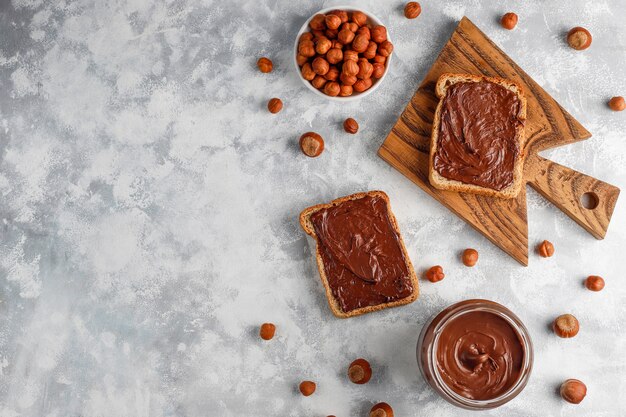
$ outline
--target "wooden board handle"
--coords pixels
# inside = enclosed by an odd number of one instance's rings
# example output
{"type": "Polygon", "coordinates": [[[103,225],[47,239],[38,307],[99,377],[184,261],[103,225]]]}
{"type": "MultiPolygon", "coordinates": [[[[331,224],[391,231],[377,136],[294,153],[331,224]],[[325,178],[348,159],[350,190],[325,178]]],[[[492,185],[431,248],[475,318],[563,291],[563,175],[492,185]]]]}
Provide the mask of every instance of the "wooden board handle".
{"type": "Polygon", "coordinates": [[[526,160],[525,175],[529,184],[543,196],[574,220],[597,239],[601,239],[605,237],[616,202],[620,192],[619,188],[556,163],[532,153],[526,160]]]}

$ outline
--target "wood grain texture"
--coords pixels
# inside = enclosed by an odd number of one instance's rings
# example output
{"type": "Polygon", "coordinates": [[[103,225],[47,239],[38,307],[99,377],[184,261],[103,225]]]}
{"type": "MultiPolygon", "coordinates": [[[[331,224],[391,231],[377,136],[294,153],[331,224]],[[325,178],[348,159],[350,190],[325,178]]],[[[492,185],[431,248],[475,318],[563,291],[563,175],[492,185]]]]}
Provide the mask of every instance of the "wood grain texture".
{"type": "Polygon", "coordinates": [[[507,200],[464,193],[447,192],[435,189],[428,182],[428,162],[430,138],[434,113],[438,102],[434,89],[437,80],[442,73],[451,72],[500,77],[514,80],[521,84],[524,89],[528,104],[524,150],[528,156],[524,168],[524,182],[529,184],[598,239],[605,236],[619,193],[618,188],[555,163],[539,156],[539,151],[588,139],[592,135],[501,50],[468,19],[464,17],[459,24],[407,106],[378,151],[379,156],[392,165],[430,195],[466,221],[495,244],[523,265],[528,265],[528,234],[525,186],[516,198],[507,200]],[[584,193],[591,193],[592,202],[598,204],[593,210],[582,206],[581,198],[584,193]]]}

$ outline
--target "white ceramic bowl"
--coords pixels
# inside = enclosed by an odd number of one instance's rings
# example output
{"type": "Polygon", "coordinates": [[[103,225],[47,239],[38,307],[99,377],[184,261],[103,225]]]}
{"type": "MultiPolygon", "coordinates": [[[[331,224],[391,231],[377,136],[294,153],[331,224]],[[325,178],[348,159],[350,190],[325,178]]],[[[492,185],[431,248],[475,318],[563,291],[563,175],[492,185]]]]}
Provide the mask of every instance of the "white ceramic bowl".
{"type": "MultiPolygon", "coordinates": [[[[372,86],[367,90],[360,93],[356,93],[347,97],[333,97],[325,94],[314,87],[310,82],[302,77],[301,71],[296,59],[298,48],[298,40],[303,33],[309,31],[309,23],[316,14],[325,14],[334,10],[344,10],[349,12],[356,11],[360,11],[364,13],[372,24],[377,25],[384,25],[382,21],[368,11],[350,6],[343,6],[339,5],[320,10],[310,17],[303,25],[299,31],[294,42],[293,59],[294,66],[300,79],[306,87],[317,95],[333,101],[345,102],[358,100],[371,94],[378,88],[388,73],[393,53],[387,58],[385,65],[385,70],[381,78],[374,81],[372,86]]],[[[387,37],[389,41],[393,43],[389,34],[389,30],[387,30],[387,37]]]]}

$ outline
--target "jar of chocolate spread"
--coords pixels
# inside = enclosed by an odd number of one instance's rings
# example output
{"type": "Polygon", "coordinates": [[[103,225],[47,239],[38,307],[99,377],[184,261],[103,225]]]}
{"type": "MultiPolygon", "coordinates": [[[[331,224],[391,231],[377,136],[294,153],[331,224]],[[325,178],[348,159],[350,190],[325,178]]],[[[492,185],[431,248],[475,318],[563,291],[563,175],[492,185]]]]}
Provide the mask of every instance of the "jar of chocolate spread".
{"type": "Polygon", "coordinates": [[[493,301],[473,299],[460,302],[450,306],[432,318],[422,329],[417,345],[417,359],[420,370],[425,379],[442,398],[459,407],[477,410],[497,407],[515,398],[525,387],[531,372],[533,361],[533,345],[528,331],[518,317],[507,308],[493,301]]]}

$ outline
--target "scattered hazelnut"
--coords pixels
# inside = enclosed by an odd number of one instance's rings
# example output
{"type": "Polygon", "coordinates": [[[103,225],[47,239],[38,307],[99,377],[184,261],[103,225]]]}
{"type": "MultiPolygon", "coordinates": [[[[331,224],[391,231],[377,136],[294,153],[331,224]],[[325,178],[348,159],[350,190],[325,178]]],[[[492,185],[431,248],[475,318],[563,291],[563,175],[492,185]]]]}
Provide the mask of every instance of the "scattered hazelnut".
{"type": "Polygon", "coordinates": [[[392,53],[393,49],[393,44],[389,41],[387,40],[380,44],[378,48],[378,54],[384,57],[387,57],[392,53]]]}
{"type": "Polygon", "coordinates": [[[478,253],[475,249],[469,248],[464,250],[462,257],[462,261],[465,266],[472,267],[477,263],[478,259],[478,253]]]}
{"type": "Polygon", "coordinates": [[[387,32],[386,27],[381,25],[377,25],[372,28],[371,33],[371,38],[374,42],[379,43],[381,43],[387,40],[387,32]]]}
{"type": "Polygon", "coordinates": [[[615,96],[617,97],[612,97],[609,102],[609,107],[614,111],[623,111],[626,107],[626,103],[624,97],[620,96],[615,96]]]}
{"type": "Polygon", "coordinates": [[[342,72],[340,76],[340,80],[342,84],[348,86],[352,86],[356,83],[357,79],[356,75],[350,75],[345,72],[342,72]]]}
{"type": "Polygon", "coordinates": [[[326,54],[326,58],[329,63],[334,64],[338,63],[343,60],[343,53],[341,49],[335,48],[331,48],[326,54]]]}
{"type": "Polygon", "coordinates": [[[344,44],[348,44],[353,41],[353,40],[355,36],[354,32],[348,29],[343,29],[338,32],[337,38],[338,40],[339,41],[344,44]]]}
{"type": "Polygon", "coordinates": [[[597,292],[602,290],[605,286],[605,282],[603,278],[599,276],[595,276],[591,275],[593,276],[588,276],[585,282],[585,285],[587,289],[597,292]]]}
{"type": "Polygon", "coordinates": [[[367,21],[367,16],[362,12],[358,11],[354,11],[352,14],[352,22],[356,23],[359,27],[365,25],[367,21]]]}
{"type": "Polygon", "coordinates": [[[332,42],[327,37],[318,38],[315,44],[315,50],[317,54],[323,55],[327,53],[331,48],[332,46],[332,42]]]}
{"type": "Polygon", "coordinates": [[[508,30],[510,30],[514,29],[517,24],[518,20],[518,16],[514,13],[511,12],[504,14],[501,19],[501,23],[502,27],[508,30]]]}
{"type": "Polygon", "coordinates": [[[326,76],[316,75],[314,79],[311,82],[311,83],[316,89],[320,89],[321,88],[326,84],[327,80],[325,77],[326,76]]]}
{"type": "Polygon", "coordinates": [[[384,75],[385,71],[385,65],[382,63],[377,63],[377,62],[373,64],[373,67],[372,78],[378,79],[382,77],[384,75]]]}
{"type": "Polygon", "coordinates": [[[340,17],[334,14],[327,14],[325,18],[325,23],[327,28],[332,30],[337,29],[338,29],[342,22],[340,17]]]}
{"type": "Polygon", "coordinates": [[[264,340],[270,340],[274,337],[275,331],[275,325],[271,323],[264,323],[261,325],[260,332],[260,337],[264,340]]]}
{"type": "Polygon", "coordinates": [[[414,19],[418,17],[421,13],[421,5],[417,2],[412,1],[407,3],[404,9],[404,14],[406,18],[410,19],[414,19]]]}
{"type": "Polygon", "coordinates": [[[440,281],[444,279],[445,275],[441,266],[437,265],[432,267],[426,272],[426,277],[429,281],[434,283],[440,281]]]}
{"type": "Polygon", "coordinates": [[[345,97],[349,96],[353,94],[353,89],[352,85],[341,84],[340,87],[340,91],[339,96],[344,97],[345,97]]]}
{"type": "Polygon", "coordinates": [[[329,81],[335,81],[338,79],[339,75],[339,71],[336,66],[330,66],[329,70],[324,76],[325,79],[329,81]]]}
{"type": "Polygon", "coordinates": [[[274,114],[275,114],[281,111],[283,107],[283,105],[282,101],[278,98],[273,98],[271,99],[270,99],[267,106],[269,111],[274,114]]]}
{"type": "Polygon", "coordinates": [[[329,63],[325,59],[321,57],[318,57],[313,60],[312,64],[312,68],[315,73],[319,75],[325,75],[329,70],[329,63]]]}
{"type": "Polygon", "coordinates": [[[567,41],[570,47],[576,50],[582,50],[586,49],[590,46],[592,41],[592,37],[590,33],[587,29],[580,27],[574,27],[568,32],[567,37],[567,41]]]}
{"type": "Polygon", "coordinates": [[[271,72],[273,68],[273,64],[271,60],[270,59],[265,57],[261,57],[257,62],[257,65],[259,69],[262,73],[267,73],[271,72]]]}
{"type": "Polygon", "coordinates": [[[353,87],[354,91],[358,92],[362,92],[365,91],[371,87],[373,82],[371,78],[366,78],[368,79],[359,79],[354,83],[353,87]]]}
{"type": "Polygon", "coordinates": [[[382,402],[373,406],[370,412],[370,413],[369,417],[393,417],[394,415],[393,411],[390,405],[386,403],[382,402]]]}
{"type": "Polygon", "coordinates": [[[323,90],[325,94],[329,96],[334,97],[338,96],[340,92],[340,84],[334,81],[331,81],[326,83],[323,90]]]}
{"type": "Polygon", "coordinates": [[[561,385],[560,390],[560,394],[563,399],[568,402],[574,404],[579,404],[585,398],[587,391],[585,384],[579,380],[575,379],[568,379],[561,385]]]}
{"type": "Polygon", "coordinates": [[[323,152],[324,148],[324,141],[322,137],[318,134],[314,132],[307,132],[300,137],[299,142],[302,152],[306,155],[313,158],[319,156],[323,152]]]}
{"type": "Polygon", "coordinates": [[[298,53],[306,57],[311,57],[315,56],[316,52],[315,49],[315,45],[313,41],[306,40],[301,42],[300,41],[298,48],[298,53]]]}
{"type": "Polygon", "coordinates": [[[342,24],[348,22],[349,18],[348,19],[348,14],[346,11],[342,10],[334,10],[329,13],[337,16],[340,17],[340,20],[342,24]]]}
{"type": "Polygon", "coordinates": [[[305,396],[309,396],[313,394],[314,393],[316,389],[316,385],[314,382],[310,381],[304,381],[300,383],[299,388],[300,392],[305,396]]]}
{"type": "Polygon", "coordinates": [[[569,314],[565,314],[556,318],[553,324],[553,329],[556,335],[562,338],[570,338],[576,336],[579,331],[579,322],[573,315],[569,314]]]}
{"type": "Polygon", "coordinates": [[[301,73],[304,79],[310,81],[314,79],[316,75],[316,74],[313,70],[310,63],[307,62],[302,66],[301,73]]]}
{"type": "Polygon", "coordinates": [[[363,384],[367,383],[370,379],[372,375],[372,371],[369,362],[366,360],[361,358],[352,362],[349,367],[348,372],[348,376],[351,382],[358,384],[363,384]]]}
{"type": "Polygon", "coordinates": [[[360,68],[359,64],[355,61],[350,60],[348,61],[344,61],[344,63],[342,67],[342,72],[349,76],[355,76],[359,73],[360,69],[360,68]]]}
{"type": "Polygon", "coordinates": [[[325,22],[326,18],[323,14],[316,14],[311,20],[309,23],[310,28],[313,30],[325,30],[326,26],[325,22]]]}
{"type": "Polygon", "coordinates": [[[366,36],[362,34],[361,35],[357,35],[354,39],[352,43],[352,49],[357,52],[360,53],[364,52],[367,48],[369,44],[369,40],[367,36],[366,36]]]}
{"type": "Polygon", "coordinates": [[[352,118],[348,118],[344,121],[343,125],[344,129],[347,133],[353,134],[355,134],[358,132],[359,126],[356,120],[352,118]]]}
{"type": "Polygon", "coordinates": [[[539,255],[545,258],[553,256],[554,252],[554,247],[552,243],[546,240],[545,240],[537,246],[537,251],[539,255]]]}

